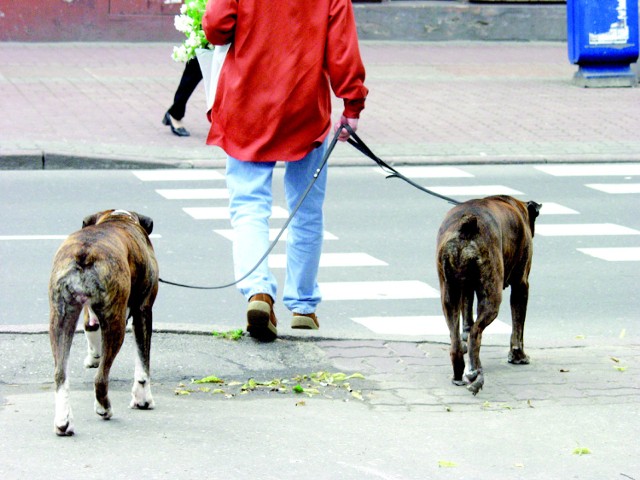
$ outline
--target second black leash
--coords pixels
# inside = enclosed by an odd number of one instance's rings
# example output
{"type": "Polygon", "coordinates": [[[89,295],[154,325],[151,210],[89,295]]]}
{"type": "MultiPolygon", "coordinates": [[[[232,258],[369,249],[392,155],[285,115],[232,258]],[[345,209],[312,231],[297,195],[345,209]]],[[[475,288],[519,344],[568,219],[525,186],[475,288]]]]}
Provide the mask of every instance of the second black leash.
{"type": "Polygon", "coordinates": [[[358,136],[349,125],[344,125],[344,127],[349,133],[351,138],[347,140],[353,147],[372,160],[385,171],[390,174],[386,178],[399,178],[416,188],[428,194],[442,199],[452,204],[457,205],[462,202],[437,193],[420,185],[403,175],[374,154],[371,150],[358,136]]]}

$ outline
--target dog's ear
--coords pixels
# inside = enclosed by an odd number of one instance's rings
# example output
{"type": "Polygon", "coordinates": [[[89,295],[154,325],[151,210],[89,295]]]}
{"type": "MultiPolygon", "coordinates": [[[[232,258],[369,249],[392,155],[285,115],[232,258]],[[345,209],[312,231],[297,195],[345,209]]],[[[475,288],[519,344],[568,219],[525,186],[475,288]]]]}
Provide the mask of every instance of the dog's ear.
{"type": "Polygon", "coordinates": [[[530,229],[533,238],[535,229],[534,228],[536,219],[539,215],[542,205],[532,201],[527,202],[527,206],[529,221],[530,229]]]}
{"type": "Polygon", "coordinates": [[[103,212],[99,212],[88,216],[83,219],[82,228],[84,228],[91,225],[95,225],[97,221],[101,216],[103,212]]]}
{"type": "Polygon", "coordinates": [[[140,224],[146,232],[148,235],[152,233],[153,227],[153,220],[149,217],[140,214],[136,214],[138,218],[140,224]]]}

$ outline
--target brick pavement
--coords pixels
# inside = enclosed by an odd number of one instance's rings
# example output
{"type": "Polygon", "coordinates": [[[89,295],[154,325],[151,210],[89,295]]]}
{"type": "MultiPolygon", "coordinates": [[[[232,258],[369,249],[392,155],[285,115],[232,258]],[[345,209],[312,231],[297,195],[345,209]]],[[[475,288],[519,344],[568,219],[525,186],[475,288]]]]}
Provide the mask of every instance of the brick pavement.
{"type": "MultiPolygon", "coordinates": [[[[427,163],[526,161],[639,161],[640,154],[640,88],[585,89],[572,86],[571,79],[576,68],[568,62],[564,43],[502,43],[462,42],[428,43],[362,41],[362,53],[368,71],[367,84],[371,90],[359,133],[380,157],[399,163],[427,163]]],[[[208,125],[203,112],[204,90],[200,85],[189,104],[185,121],[193,136],[178,139],[159,121],[170,104],[183,67],[170,59],[171,44],[64,43],[50,44],[0,43],[0,162],[4,168],[41,168],[43,157],[47,168],[124,166],[126,162],[194,167],[223,165],[224,153],[218,148],[204,146],[208,125]]],[[[333,154],[335,164],[369,162],[347,145],[340,145],[333,154]]]]}

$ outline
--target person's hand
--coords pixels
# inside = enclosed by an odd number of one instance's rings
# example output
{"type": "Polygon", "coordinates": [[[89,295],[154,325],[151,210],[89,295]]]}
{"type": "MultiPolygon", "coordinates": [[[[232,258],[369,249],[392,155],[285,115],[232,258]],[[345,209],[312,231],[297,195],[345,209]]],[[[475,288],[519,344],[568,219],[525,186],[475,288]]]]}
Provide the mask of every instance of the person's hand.
{"type": "MultiPolygon", "coordinates": [[[[340,119],[340,122],[336,125],[334,129],[334,134],[340,127],[340,125],[348,124],[354,132],[357,130],[358,122],[358,118],[348,118],[342,115],[340,119]]],[[[347,141],[350,136],[350,134],[346,129],[342,129],[339,135],[338,140],[343,142],[347,141]]]]}

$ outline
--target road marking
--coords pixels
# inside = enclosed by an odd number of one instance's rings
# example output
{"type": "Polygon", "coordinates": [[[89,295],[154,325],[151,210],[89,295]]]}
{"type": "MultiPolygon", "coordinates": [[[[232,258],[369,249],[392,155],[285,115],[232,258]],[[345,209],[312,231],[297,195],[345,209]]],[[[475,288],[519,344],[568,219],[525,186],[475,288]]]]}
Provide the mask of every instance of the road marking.
{"type": "MultiPolygon", "coordinates": [[[[197,220],[229,220],[230,218],[229,207],[186,207],[182,209],[193,218],[197,220]]],[[[272,214],[271,218],[276,219],[287,219],[289,216],[288,211],[284,208],[276,206],[272,208],[272,214]]]]}
{"type": "Polygon", "coordinates": [[[143,170],[131,172],[140,180],[143,181],[187,181],[212,180],[224,180],[225,176],[218,171],[206,169],[162,169],[160,170],[143,170]]]}
{"type": "MultiPolygon", "coordinates": [[[[449,335],[449,331],[444,316],[440,315],[433,316],[378,317],[360,317],[352,318],[352,320],[364,326],[375,333],[389,335],[389,334],[414,336],[431,335],[449,335]]],[[[497,318],[485,329],[483,333],[488,334],[511,334],[511,326],[497,318]]]]}
{"type": "Polygon", "coordinates": [[[578,250],[586,254],[603,260],[615,262],[622,261],[640,261],[640,247],[612,247],[610,248],[578,248],[578,250]]]}
{"type": "MultiPolygon", "coordinates": [[[[428,167],[430,166],[410,166],[408,167],[399,167],[395,169],[403,175],[411,179],[414,178],[451,178],[474,177],[474,175],[456,167],[438,166],[428,167]]],[[[372,167],[375,171],[385,175],[389,175],[389,173],[377,167],[372,167]]]]}
{"type": "MultiPolygon", "coordinates": [[[[355,267],[378,266],[387,266],[389,264],[366,253],[358,252],[354,253],[325,253],[321,254],[320,263],[320,268],[331,267],[355,267]]],[[[268,264],[272,268],[286,268],[286,254],[274,254],[269,256],[268,264]]]]}
{"type": "Polygon", "coordinates": [[[540,211],[540,215],[551,215],[572,214],[579,214],[579,212],[568,207],[552,202],[542,202],[542,207],[540,211]]]}
{"type": "Polygon", "coordinates": [[[554,165],[534,166],[538,170],[554,176],[629,176],[640,175],[640,164],[584,164],[580,165],[554,165]]]}
{"type": "Polygon", "coordinates": [[[584,186],[610,194],[623,194],[640,193],[640,183],[629,183],[625,184],[587,184],[584,186]]]}
{"type": "Polygon", "coordinates": [[[477,185],[475,186],[426,186],[424,187],[442,195],[449,196],[457,195],[460,196],[473,196],[475,197],[493,195],[521,195],[524,193],[506,186],[498,185],[477,185]]]}
{"type": "Polygon", "coordinates": [[[334,300],[380,300],[434,298],[439,298],[439,291],[420,281],[365,281],[363,282],[332,282],[320,283],[320,289],[322,293],[323,300],[327,301],[334,300]]]}
{"type": "MultiPolygon", "coordinates": [[[[217,229],[213,231],[231,241],[235,240],[235,231],[232,229],[217,229]]],[[[280,229],[269,229],[269,240],[271,241],[275,240],[276,237],[280,231],[280,229]]],[[[328,231],[324,231],[324,240],[338,240],[338,237],[328,231]]],[[[288,230],[285,231],[278,241],[286,241],[287,239],[288,230]]]]}
{"type": "Polygon", "coordinates": [[[605,223],[599,224],[535,224],[535,231],[536,235],[547,236],[600,236],[623,235],[639,235],[640,231],[635,230],[630,228],[614,224],[605,223]]]}
{"type": "Polygon", "coordinates": [[[166,199],[173,200],[192,200],[215,199],[225,199],[229,198],[229,194],[227,188],[211,188],[209,189],[156,189],[156,192],[166,199]]]}

